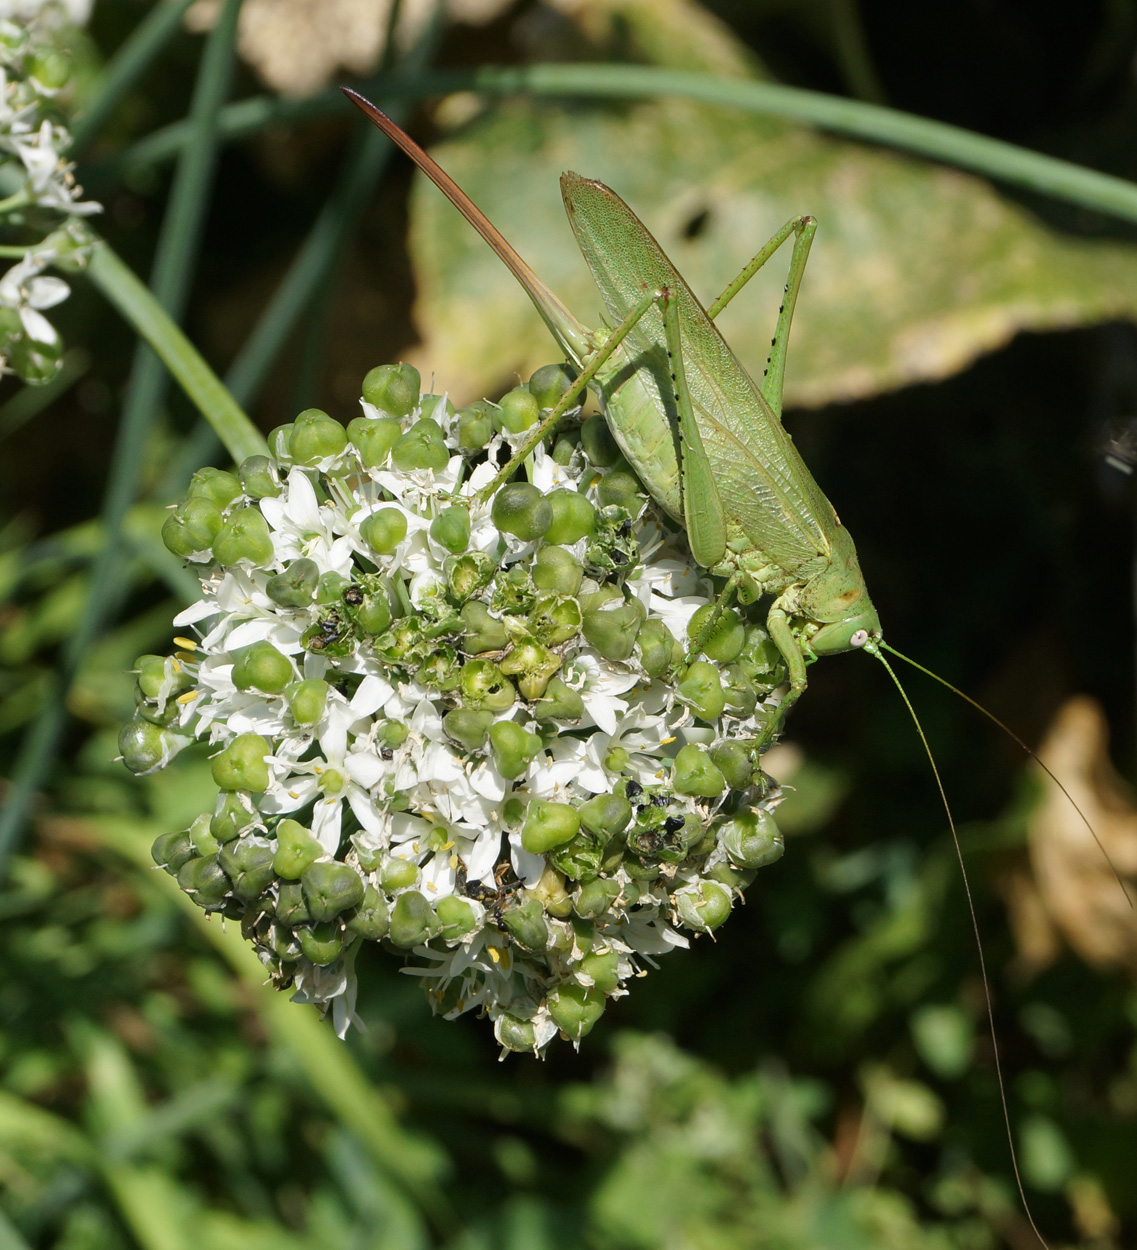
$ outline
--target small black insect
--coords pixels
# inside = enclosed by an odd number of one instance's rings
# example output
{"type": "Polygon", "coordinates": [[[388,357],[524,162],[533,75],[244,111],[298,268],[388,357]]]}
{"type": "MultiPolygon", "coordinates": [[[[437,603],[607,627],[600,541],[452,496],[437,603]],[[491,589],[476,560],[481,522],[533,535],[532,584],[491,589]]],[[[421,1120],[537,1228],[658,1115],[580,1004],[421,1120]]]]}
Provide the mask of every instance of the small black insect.
{"type": "Polygon", "coordinates": [[[350,606],[358,606],[363,602],[364,596],[363,590],[357,585],[353,584],[347,587],[343,593],[344,602],[350,606]]]}

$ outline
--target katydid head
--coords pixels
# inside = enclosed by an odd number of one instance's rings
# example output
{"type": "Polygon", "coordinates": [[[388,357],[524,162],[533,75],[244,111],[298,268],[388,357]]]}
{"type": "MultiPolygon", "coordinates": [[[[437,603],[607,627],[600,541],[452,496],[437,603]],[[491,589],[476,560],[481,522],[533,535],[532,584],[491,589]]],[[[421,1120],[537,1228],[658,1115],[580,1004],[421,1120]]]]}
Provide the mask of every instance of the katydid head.
{"type": "Polygon", "coordinates": [[[858,611],[846,619],[822,625],[809,639],[809,647],[817,656],[830,655],[864,648],[881,640],[882,630],[876,610],[867,597],[862,600],[858,611]]]}

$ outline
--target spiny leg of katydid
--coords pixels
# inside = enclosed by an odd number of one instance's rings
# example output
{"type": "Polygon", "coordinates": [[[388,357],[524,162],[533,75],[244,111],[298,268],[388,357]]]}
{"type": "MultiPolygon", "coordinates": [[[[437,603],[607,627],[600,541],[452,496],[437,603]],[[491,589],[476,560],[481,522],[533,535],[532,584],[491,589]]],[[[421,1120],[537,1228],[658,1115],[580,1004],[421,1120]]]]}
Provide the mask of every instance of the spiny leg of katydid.
{"type": "Polygon", "coordinates": [[[655,291],[645,295],[612,332],[601,347],[591,356],[588,362],[548,416],[536,425],[527,439],[478,497],[481,502],[487,502],[504,483],[508,481],[519,466],[548,434],[583,393],[589,384],[649,308],[660,299],[661,292],[655,291]]]}
{"type": "Polygon", "coordinates": [[[816,219],[804,214],[786,223],[737,275],[708,309],[708,316],[713,320],[764,265],[790,235],[794,233],[795,239],[783,299],[763,378],[761,391],[776,417],[781,417],[786,354],[791,322],[808,256],[817,227],[816,219]]]}

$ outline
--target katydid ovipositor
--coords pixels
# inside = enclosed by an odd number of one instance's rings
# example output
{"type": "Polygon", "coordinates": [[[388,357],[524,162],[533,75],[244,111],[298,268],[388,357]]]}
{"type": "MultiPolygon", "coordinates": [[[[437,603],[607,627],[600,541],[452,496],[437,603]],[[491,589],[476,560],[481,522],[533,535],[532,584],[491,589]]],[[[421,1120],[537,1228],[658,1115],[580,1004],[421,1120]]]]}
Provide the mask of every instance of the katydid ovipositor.
{"type": "MultiPolygon", "coordinates": [[[[727,581],[718,603],[724,606],[736,591],[751,602],[761,593],[775,596],[766,618],[769,635],[786,662],[791,687],[767,738],[806,685],[806,659],[879,644],[882,631],[858,564],[852,539],[810,473],[780,421],[786,339],[815,222],[806,216],[788,223],[752,261],[707,313],[642,222],[606,185],[569,172],[561,176],[562,197],[576,238],[616,328],[592,332],[579,322],[436,162],[372,104],[345,88],[348,97],[423,170],[487,242],[522,285],[566,356],[581,370],[574,392],[593,381],[604,399],[606,419],[618,445],[656,503],[685,526],[696,562],[727,581]],[[758,388],[728,347],[711,319],[791,234],[796,235],[789,277],[763,385],[758,388]]],[[[526,454],[568,406],[564,399],[518,456],[526,454]]]]}

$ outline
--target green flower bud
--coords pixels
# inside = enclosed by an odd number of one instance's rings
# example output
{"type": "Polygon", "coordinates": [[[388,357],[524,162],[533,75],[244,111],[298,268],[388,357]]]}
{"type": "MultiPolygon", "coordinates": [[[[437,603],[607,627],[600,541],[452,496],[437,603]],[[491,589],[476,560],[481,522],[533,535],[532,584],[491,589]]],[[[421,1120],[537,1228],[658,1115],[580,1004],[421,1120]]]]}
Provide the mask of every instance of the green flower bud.
{"type": "Polygon", "coordinates": [[[273,561],[274,551],[268,524],[258,508],[248,506],[234,509],[225,521],[212,545],[213,554],[219,563],[230,567],[244,560],[258,567],[267,566],[273,561]]]}
{"type": "MultiPolygon", "coordinates": [[[[709,660],[724,664],[735,660],[742,654],[746,640],[746,625],[735,609],[727,607],[721,614],[710,635],[701,642],[701,651],[709,660]]],[[[687,627],[688,638],[694,643],[699,638],[717,605],[708,604],[695,611],[687,627]]]]}
{"type": "Polygon", "coordinates": [[[536,600],[528,618],[532,634],[548,647],[556,646],[574,637],[580,632],[582,617],[580,606],[576,599],[565,595],[543,593],[536,600]]]}
{"type": "Polygon", "coordinates": [[[316,584],[315,597],[316,604],[320,606],[338,605],[342,603],[344,594],[350,584],[349,578],[332,570],[321,573],[316,584]]]}
{"type": "Polygon", "coordinates": [[[469,512],[466,507],[454,505],[444,508],[430,524],[429,533],[431,538],[452,553],[459,554],[465,551],[469,544],[471,528],[469,512]]]}
{"type": "Polygon", "coordinates": [[[194,686],[193,679],[174,657],[155,655],[144,655],[137,658],[134,665],[138,690],[145,699],[157,700],[163,697],[163,688],[168,699],[194,686]]]}
{"type": "Polygon", "coordinates": [[[364,898],[364,884],[358,873],[349,865],[334,861],[320,861],[312,864],[304,870],[301,879],[305,897],[312,917],[317,921],[330,921],[342,912],[359,904],[364,898]]]}
{"type": "Polygon", "coordinates": [[[305,679],[287,688],[285,693],[293,719],[299,725],[315,725],[323,718],[330,687],[327,682],[320,679],[305,679]]]}
{"type": "Polygon", "coordinates": [[[695,661],[686,668],[677,687],[678,696],[704,721],[714,721],[725,709],[725,699],[718,671],[711,663],[704,661],[695,661]]]}
{"type": "Polygon", "coordinates": [[[637,477],[629,469],[613,468],[603,476],[597,486],[597,497],[602,507],[616,506],[621,508],[633,518],[638,515],[646,501],[646,497],[637,477]]]}
{"type": "Polygon", "coordinates": [[[680,921],[689,928],[708,933],[719,927],[729,917],[732,899],[730,890],[717,882],[705,881],[700,884],[686,887],[673,896],[680,921]]]}
{"type": "Polygon", "coordinates": [[[478,451],[485,447],[492,438],[494,430],[494,407],[486,401],[477,401],[460,411],[458,420],[457,437],[459,449],[466,452],[478,451]]]}
{"type": "Polygon", "coordinates": [[[285,879],[299,880],[307,868],[325,853],[320,843],[301,823],[287,817],[279,823],[275,830],[277,845],[273,859],[273,866],[277,875],[285,879]]]}
{"type": "Polygon", "coordinates": [[[167,518],[162,527],[161,534],[163,543],[172,554],[183,558],[203,551],[210,550],[224,523],[220,506],[208,498],[186,499],[167,518]]]}
{"type": "Polygon", "coordinates": [[[304,956],[317,966],[325,966],[331,964],[340,955],[343,944],[343,935],[339,925],[335,923],[318,923],[311,927],[303,926],[296,928],[295,933],[304,956]]]}
{"type": "Polygon", "coordinates": [[[570,1041],[578,1041],[591,1031],[605,1010],[605,998],[603,992],[590,991],[577,984],[567,983],[560,986],[548,996],[547,1003],[549,1012],[555,1024],[570,1041]]]}
{"type": "Polygon", "coordinates": [[[287,423],[276,427],[270,432],[267,438],[271,458],[283,462],[290,460],[289,446],[293,427],[293,423],[287,423]]]}
{"type": "Polygon", "coordinates": [[[232,892],[241,900],[250,901],[258,897],[275,878],[273,848],[266,840],[255,838],[242,838],[224,844],[217,861],[232,881],[232,892]]]}
{"type": "Polygon", "coordinates": [[[549,682],[542,697],[535,702],[534,713],[539,719],[578,720],[585,714],[583,700],[579,692],[568,687],[560,677],[554,676],[549,682]]]}
{"type": "Polygon", "coordinates": [[[573,554],[565,548],[557,545],[546,545],[538,552],[531,571],[532,580],[537,589],[574,597],[580,588],[583,577],[583,567],[573,554]]]}
{"type": "Polygon", "coordinates": [[[499,402],[498,419],[503,430],[509,433],[518,433],[533,426],[539,418],[539,406],[537,400],[527,387],[517,387],[506,393],[499,402]]]}
{"type": "Polygon", "coordinates": [[[132,719],[123,726],[118,737],[118,747],[126,767],[136,775],[150,773],[164,767],[187,744],[187,738],[143,719],[132,719]]]}
{"type": "Polygon", "coordinates": [[[188,831],[192,844],[197,855],[205,857],[217,854],[221,845],[211,832],[211,819],[207,814],[202,814],[193,821],[188,831]]]}
{"type": "Polygon", "coordinates": [[[234,792],[225,792],[219,796],[216,812],[210,820],[209,831],[218,843],[225,843],[231,841],[245,831],[257,824],[259,817],[248,796],[234,792]]]}
{"type": "Polygon", "coordinates": [[[490,584],[496,571],[496,564],[485,552],[476,551],[457,556],[449,556],[444,563],[444,570],[447,580],[448,591],[453,600],[469,600],[490,584]]]}
{"type": "Polygon", "coordinates": [[[70,59],[62,53],[52,50],[41,50],[34,53],[28,60],[28,73],[45,87],[53,91],[62,88],[66,83],[70,75],[70,59]]]}
{"type": "Polygon", "coordinates": [[[435,907],[437,918],[441,926],[440,936],[449,943],[456,943],[479,927],[478,915],[470,902],[452,895],[446,895],[439,899],[435,907]]]}
{"type": "Polygon", "coordinates": [[[246,458],[241,464],[238,470],[239,479],[244,493],[254,499],[280,496],[281,486],[275,475],[271,459],[265,456],[255,455],[246,458]]]}
{"type": "Polygon", "coordinates": [[[574,909],[578,915],[587,919],[597,918],[605,914],[613,905],[620,892],[620,884],[615,880],[598,877],[581,885],[575,897],[574,909]]]}
{"type": "Polygon", "coordinates": [[[387,417],[381,418],[357,417],[350,421],[347,427],[348,438],[358,454],[361,464],[366,468],[382,468],[386,466],[391,450],[403,433],[399,420],[387,417]]]}
{"type": "Polygon", "coordinates": [[[362,386],[362,397],[368,403],[394,417],[406,417],[418,406],[421,388],[421,375],[412,365],[401,363],[396,365],[381,365],[370,370],[365,376],[362,386]]]}
{"type": "Polygon", "coordinates": [[[495,1022],[494,1028],[496,1040],[507,1050],[522,1053],[538,1053],[533,1022],[503,1013],[495,1022]]]}
{"type": "Polygon", "coordinates": [[[345,450],[348,440],[347,432],[341,423],[319,409],[311,408],[300,413],[294,421],[289,440],[289,452],[292,459],[297,465],[314,465],[327,457],[337,456],[345,450]]]}
{"type": "Polygon", "coordinates": [[[727,785],[732,789],[745,789],[760,779],[761,773],[756,751],[756,739],[732,739],[717,743],[709,749],[710,758],[725,778],[727,785]]]}
{"type": "Polygon", "coordinates": [[[243,790],[262,792],[267,789],[269,782],[269,767],[264,757],[270,753],[269,744],[263,736],[253,733],[245,733],[237,736],[212,762],[211,771],[214,783],[219,789],[228,791],[243,790]]]}
{"type": "Polygon", "coordinates": [[[301,883],[297,881],[282,881],[279,886],[275,916],[281,923],[293,926],[308,923],[311,919],[306,899],[303,894],[301,883]]]}
{"type": "Polygon", "coordinates": [[[622,834],[629,825],[632,815],[631,802],[622,795],[609,793],[596,795],[584,803],[578,810],[581,824],[592,833],[607,840],[622,834]]]}
{"type": "Polygon", "coordinates": [[[514,678],[521,696],[528,700],[537,699],[543,694],[550,678],[558,671],[562,662],[561,657],[533,639],[525,636],[518,639],[508,655],[501,660],[499,667],[504,674],[514,678]]]}
{"type": "Polygon", "coordinates": [[[618,973],[619,955],[615,950],[602,953],[589,953],[582,959],[577,969],[578,975],[591,978],[595,991],[606,994],[611,993],[619,987],[619,977],[618,973]]]}
{"type": "Polygon", "coordinates": [[[682,649],[664,622],[658,618],[651,618],[644,623],[637,635],[636,644],[639,650],[641,664],[650,677],[657,679],[664,677],[672,666],[681,662],[684,654],[682,649]]]}
{"type": "Polygon", "coordinates": [[[582,623],[582,631],[587,641],[605,658],[612,661],[624,661],[632,655],[640,628],[644,621],[645,612],[639,601],[633,600],[620,602],[618,606],[584,611],[582,623]]]}
{"type": "Polygon", "coordinates": [[[361,538],[378,554],[392,555],[400,543],[405,539],[407,532],[407,516],[397,507],[383,507],[364,518],[359,527],[361,538]]]}
{"type": "Polygon", "coordinates": [[[495,765],[499,773],[507,779],[514,780],[526,772],[532,758],[542,750],[542,741],[537,735],[527,732],[514,721],[499,721],[492,726],[489,733],[490,743],[495,765]]]}
{"type": "Polygon", "coordinates": [[[584,495],[566,488],[557,488],[546,497],[553,512],[553,520],[545,535],[546,541],[551,544],[570,545],[594,533],[597,515],[595,507],[584,495]]]}
{"type": "Polygon", "coordinates": [[[577,375],[571,366],[560,362],[539,367],[530,377],[528,387],[541,409],[553,410],[571,387],[577,375]]]}
{"type": "Polygon", "coordinates": [[[508,710],[515,701],[516,693],[512,684],[495,664],[487,660],[473,659],[463,664],[459,676],[459,690],[463,704],[470,708],[498,713],[508,710]]]}
{"type": "Polygon", "coordinates": [[[508,642],[508,635],[501,621],[492,616],[488,608],[482,602],[472,601],[462,605],[460,614],[465,626],[462,647],[469,654],[501,650],[505,648],[508,642]]]}
{"type": "Polygon", "coordinates": [[[505,485],[495,494],[491,510],[491,519],[499,531],[514,535],[526,542],[538,540],[546,534],[552,524],[552,509],[547,499],[538,488],[528,483],[517,482],[505,485]]]}
{"type": "Polygon", "coordinates": [[[515,941],[527,951],[542,952],[547,948],[549,933],[542,904],[537,898],[527,898],[522,903],[503,912],[501,918],[504,928],[515,941]]]}
{"type": "Polygon", "coordinates": [[[396,899],[391,915],[389,938],[393,944],[403,949],[409,949],[428,941],[438,933],[439,925],[434,912],[424,895],[416,890],[408,890],[396,899]]]}
{"type": "Polygon", "coordinates": [[[208,466],[194,473],[187,488],[186,499],[205,498],[221,508],[226,507],[242,494],[241,482],[235,474],[208,466]]]}
{"type": "Polygon", "coordinates": [[[694,744],[688,744],[681,748],[675,759],[673,773],[673,784],[677,793],[687,795],[710,798],[720,795],[726,787],[726,781],[722,773],[715,765],[706,751],[701,747],[694,744]]]}
{"type": "Polygon", "coordinates": [[[581,430],[581,443],[591,464],[600,468],[608,468],[616,464],[621,457],[621,452],[604,418],[597,414],[588,418],[583,424],[581,430]]]}
{"type": "Polygon", "coordinates": [[[232,679],[237,688],[243,690],[256,689],[269,694],[280,694],[295,679],[291,660],[266,640],[260,640],[243,649],[233,666],[232,679]]]}
{"type": "Polygon", "coordinates": [[[492,712],[478,711],[463,708],[452,710],[445,714],[442,721],[443,729],[447,736],[468,751],[479,751],[486,742],[494,717],[492,712]]]}
{"type": "Polygon", "coordinates": [[[722,845],[733,862],[744,868],[756,869],[777,861],[784,854],[784,839],[771,813],[761,808],[741,810],[725,825],[721,832],[722,845]]]}
{"type": "Polygon", "coordinates": [[[171,875],[176,876],[181,867],[195,856],[195,852],[189,834],[184,831],[161,834],[152,844],[151,853],[155,863],[171,875]]]}
{"type": "Polygon", "coordinates": [[[346,923],[347,929],[365,939],[378,940],[387,935],[390,925],[390,912],[385,899],[373,886],[367,886],[364,891],[364,897],[354,914],[346,923]]]}
{"type": "Polygon", "coordinates": [[[450,454],[446,446],[441,428],[432,418],[422,418],[397,440],[391,451],[391,460],[394,467],[402,471],[421,469],[439,470],[445,468],[449,461],[450,454]]]}
{"type": "Polygon", "coordinates": [[[315,562],[310,559],[302,557],[290,562],[284,571],[268,579],[265,588],[267,596],[280,606],[301,608],[311,606],[319,578],[319,569],[315,562]]]}
{"type": "Polygon", "coordinates": [[[580,829],[581,819],[576,810],[568,804],[533,799],[529,805],[521,836],[522,846],[533,854],[542,854],[571,840],[580,829]]]}
{"type": "Polygon", "coordinates": [[[376,724],[376,739],[384,746],[391,748],[397,748],[403,745],[409,735],[408,727],[403,723],[395,721],[386,721],[376,724]]]}
{"type": "Polygon", "coordinates": [[[223,904],[230,891],[230,882],[218,862],[217,856],[191,858],[183,863],[176,874],[179,887],[190,896],[197,905],[208,910],[217,908],[223,904]]]}
{"type": "Polygon", "coordinates": [[[414,862],[392,854],[383,863],[380,875],[380,880],[384,890],[390,893],[410,888],[418,884],[420,876],[420,869],[414,862]]]}

